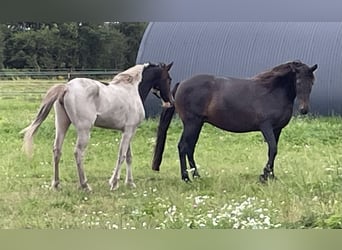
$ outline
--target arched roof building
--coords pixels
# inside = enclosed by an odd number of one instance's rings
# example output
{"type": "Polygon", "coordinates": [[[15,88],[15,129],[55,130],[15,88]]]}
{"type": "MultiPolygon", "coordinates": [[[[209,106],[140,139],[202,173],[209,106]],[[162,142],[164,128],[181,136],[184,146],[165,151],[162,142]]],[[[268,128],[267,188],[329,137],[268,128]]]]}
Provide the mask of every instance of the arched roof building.
{"type": "MultiPolygon", "coordinates": [[[[198,73],[210,73],[223,76],[250,77],[260,72],[287,61],[298,60],[310,65],[317,63],[319,67],[315,73],[316,78],[311,97],[311,109],[313,113],[325,115],[332,114],[342,114],[342,23],[337,22],[219,22],[155,22],[149,24],[142,39],[137,58],[137,63],[142,63],[147,61],[168,63],[174,61],[171,73],[173,80],[173,84],[198,73]]],[[[150,96],[146,102],[147,115],[153,115],[159,111],[157,100],[150,96]]]]}

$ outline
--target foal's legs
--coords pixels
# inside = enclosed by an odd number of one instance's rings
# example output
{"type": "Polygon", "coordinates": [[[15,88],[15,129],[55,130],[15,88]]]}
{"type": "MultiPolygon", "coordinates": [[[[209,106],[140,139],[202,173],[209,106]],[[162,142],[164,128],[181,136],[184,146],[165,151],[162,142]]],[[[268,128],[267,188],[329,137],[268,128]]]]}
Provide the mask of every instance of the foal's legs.
{"type": "Polygon", "coordinates": [[[53,147],[53,152],[54,172],[53,179],[51,184],[51,188],[53,189],[57,189],[60,182],[59,179],[59,163],[61,156],[62,145],[67,131],[71,123],[64,109],[60,103],[56,102],[55,105],[55,126],[56,130],[55,139],[53,147]]]}
{"type": "Polygon", "coordinates": [[[136,186],[134,182],[133,183],[132,168],[131,169],[132,161],[132,157],[131,148],[129,144],[126,156],[126,165],[127,163],[126,172],[126,177],[125,184],[135,188],[136,186]]]}
{"type": "Polygon", "coordinates": [[[87,191],[91,191],[92,190],[88,183],[87,184],[87,179],[84,170],[83,159],[84,153],[90,137],[90,129],[92,128],[88,127],[90,128],[77,128],[77,138],[76,145],[74,153],[78,172],[80,187],[87,191]]]}
{"type": "Polygon", "coordinates": [[[178,146],[179,154],[181,169],[181,174],[182,180],[186,181],[186,182],[190,181],[187,170],[186,161],[186,156],[188,157],[189,163],[191,170],[193,170],[193,177],[200,177],[194,159],[194,153],[196,144],[198,140],[201,129],[203,125],[203,123],[199,118],[195,118],[190,121],[192,122],[183,121],[183,132],[180,140],[178,146]]]}
{"type": "Polygon", "coordinates": [[[91,187],[88,185],[87,180],[84,169],[83,159],[86,148],[89,141],[90,135],[90,131],[94,124],[97,116],[95,102],[93,99],[89,99],[85,98],[85,93],[80,92],[79,95],[71,91],[72,89],[64,95],[64,107],[67,114],[72,124],[76,127],[77,137],[74,153],[79,180],[79,183],[81,188],[87,191],[91,191],[91,187]]]}
{"type": "Polygon", "coordinates": [[[116,190],[119,186],[119,181],[122,163],[124,162],[127,157],[130,158],[129,160],[128,158],[127,170],[126,183],[129,184],[134,187],[135,185],[134,183],[130,166],[131,162],[130,142],[135,132],[135,127],[129,127],[131,128],[126,128],[122,135],[122,136],[119,148],[118,158],[116,164],[116,166],[111,177],[109,181],[110,189],[112,190],[116,190]]]}
{"type": "Polygon", "coordinates": [[[261,127],[261,131],[265,139],[268,144],[268,161],[265,167],[262,175],[260,175],[260,181],[263,182],[267,181],[268,177],[272,178],[273,179],[275,178],[274,173],[274,161],[277,154],[277,146],[279,138],[281,131],[281,129],[273,129],[270,124],[265,124],[265,125],[261,127]]]}

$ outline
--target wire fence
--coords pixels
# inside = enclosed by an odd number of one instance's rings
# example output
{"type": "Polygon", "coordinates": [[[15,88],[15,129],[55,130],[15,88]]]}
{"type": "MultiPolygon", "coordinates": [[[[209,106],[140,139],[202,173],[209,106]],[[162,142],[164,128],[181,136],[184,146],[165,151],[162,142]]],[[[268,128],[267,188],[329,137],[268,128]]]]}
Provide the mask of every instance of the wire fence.
{"type": "Polygon", "coordinates": [[[95,69],[79,70],[48,70],[36,71],[28,69],[29,70],[0,70],[0,100],[9,99],[15,99],[19,98],[32,100],[39,99],[45,94],[48,88],[55,84],[62,83],[77,77],[84,77],[91,78],[97,80],[104,81],[108,81],[112,79],[115,75],[122,71],[120,70],[107,70],[103,69],[99,70],[95,69]]]}
{"type": "Polygon", "coordinates": [[[72,70],[68,69],[50,70],[46,70],[36,71],[28,69],[23,70],[0,70],[0,80],[8,80],[25,78],[40,79],[45,79],[60,78],[69,80],[76,77],[95,77],[100,79],[107,78],[112,78],[117,74],[122,71],[118,69],[114,70],[100,69],[72,70]]]}

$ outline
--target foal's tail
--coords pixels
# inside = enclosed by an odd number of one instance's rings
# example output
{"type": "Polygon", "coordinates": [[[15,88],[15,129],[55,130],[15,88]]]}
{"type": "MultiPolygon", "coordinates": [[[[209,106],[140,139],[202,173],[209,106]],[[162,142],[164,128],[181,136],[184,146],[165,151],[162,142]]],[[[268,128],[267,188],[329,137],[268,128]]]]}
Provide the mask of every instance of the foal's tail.
{"type": "Polygon", "coordinates": [[[61,99],[64,95],[66,87],[67,86],[63,84],[59,84],[51,87],[47,92],[45,96],[42,101],[39,111],[35,118],[29,126],[20,131],[21,134],[24,133],[24,141],[23,148],[27,155],[31,157],[33,150],[33,137],[36,132],[40,126],[47,117],[52,107],[56,100],[61,100],[61,99]]]}
{"type": "MultiPolygon", "coordinates": [[[[167,134],[168,129],[174,113],[175,111],[175,106],[174,106],[167,108],[163,108],[160,118],[157,135],[157,139],[154,151],[153,159],[152,164],[152,170],[159,171],[160,169],[160,165],[162,161],[162,156],[164,151],[167,134]]],[[[179,83],[177,83],[174,87],[172,91],[173,98],[174,96],[175,98],[175,94],[179,85],[179,83]]]]}

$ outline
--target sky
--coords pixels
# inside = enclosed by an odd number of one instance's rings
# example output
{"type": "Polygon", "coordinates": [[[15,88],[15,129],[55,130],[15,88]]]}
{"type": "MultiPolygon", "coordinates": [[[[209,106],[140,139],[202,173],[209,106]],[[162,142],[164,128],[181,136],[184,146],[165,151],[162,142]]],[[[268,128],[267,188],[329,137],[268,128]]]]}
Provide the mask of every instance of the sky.
{"type": "Polygon", "coordinates": [[[32,0],[28,1],[8,0],[2,0],[2,5],[0,9],[0,22],[15,21],[98,21],[102,22],[105,21],[310,21],[342,21],[342,0],[95,0],[58,0],[32,0]]]}

